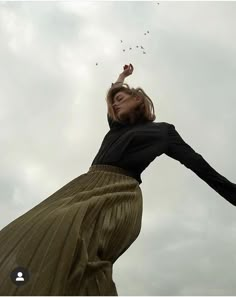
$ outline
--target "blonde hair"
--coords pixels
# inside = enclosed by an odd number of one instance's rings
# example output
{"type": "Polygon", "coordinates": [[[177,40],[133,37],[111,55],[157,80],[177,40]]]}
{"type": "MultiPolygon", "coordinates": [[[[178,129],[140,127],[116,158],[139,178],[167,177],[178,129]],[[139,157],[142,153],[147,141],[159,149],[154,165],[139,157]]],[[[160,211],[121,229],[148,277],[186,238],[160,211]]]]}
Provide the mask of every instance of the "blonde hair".
{"type": "Polygon", "coordinates": [[[136,109],[132,111],[130,115],[129,114],[128,122],[132,124],[140,122],[140,121],[145,122],[152,122],[156,119],[154,106],[152,101],[143,90],[143,89],[139,87],[135,88],[130,88],[130,86],[126,83],[122,83],[117,84],[112,84],[111,88],[108,91],[106,96],[106,100],[108,109],[108,114],[111,118],[112,119],[119,122],[120,121],[116,114],[112,105],[115,94],[121,91],[133,97],[137,96],[141,99],[141,103],[136,109]]]}

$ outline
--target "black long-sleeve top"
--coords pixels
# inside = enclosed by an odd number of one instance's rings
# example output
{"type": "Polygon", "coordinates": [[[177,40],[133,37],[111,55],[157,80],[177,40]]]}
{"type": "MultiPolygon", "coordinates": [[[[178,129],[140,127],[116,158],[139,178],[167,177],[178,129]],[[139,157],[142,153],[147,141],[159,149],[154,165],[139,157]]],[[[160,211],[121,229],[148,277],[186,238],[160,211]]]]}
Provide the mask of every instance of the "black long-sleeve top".
{"type": "Polygon", "coordinates": [[[142,122],[134,124],[125,123],[112,120],[107,113],[110,130],[105,136],[98,152],[91,165],[103,164],[116,166],[124,169],[141,184],[141,174],[148,165],[157,157],[164,154],[178,161],[186,167],[190,169],[204,181],[219,194],[228,201],[236,206],[236,184],[231,182],[211,167],[201,155],[196,152],[184,141],[176,130],[174,125],[166,122],[142,122]]]}

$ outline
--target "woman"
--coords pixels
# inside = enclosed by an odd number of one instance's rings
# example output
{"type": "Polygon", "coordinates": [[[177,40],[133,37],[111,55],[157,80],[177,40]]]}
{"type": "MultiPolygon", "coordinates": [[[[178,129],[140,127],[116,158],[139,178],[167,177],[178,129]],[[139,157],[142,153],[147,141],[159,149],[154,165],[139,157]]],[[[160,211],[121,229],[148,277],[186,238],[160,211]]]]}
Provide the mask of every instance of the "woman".
{"type": "Polygon", "coordinates": [[[154,107],[151,100],[141,88],[134,89],[123,83],[125,78],[133,73],[133,67],[131,63],[120,75],[117,82],[109,89],[107,96],[109,131],[106,135],[96,156],[88,172],[79,176],[67,184],[29,211],[12,222],[0,231],[0,295],[23,295],[28,296],[39,295],[43,296],[58,295],[118,295],[112,276],[113,264],[129,247],[139,235],[141,228],[143,204],[140,186],[142,182],[140,175],[149,164],[158,156],[164,153],[170,157],[177,160],[195,173],[226,200],[235,205],[236,195],[236,184],[232,183],[213,169],[207,162],[184,141],[175,129],[175,125],[164,122],[155,123],[154,107]],[[24,278],[23,282],[18,282],[18,278],[24,278]]]}

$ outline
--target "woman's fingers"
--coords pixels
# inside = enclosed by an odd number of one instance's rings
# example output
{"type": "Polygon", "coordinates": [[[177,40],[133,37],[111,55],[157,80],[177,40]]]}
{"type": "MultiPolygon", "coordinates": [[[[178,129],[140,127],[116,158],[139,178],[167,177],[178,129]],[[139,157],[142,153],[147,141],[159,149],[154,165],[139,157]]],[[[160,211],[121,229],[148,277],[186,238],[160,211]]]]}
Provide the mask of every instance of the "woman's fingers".
{"type": "Polygon", "coordinates": [[[133,67],[131,63],[130,66],[130,71],[133,72],[133,67]]]}
{"type": "Polygon", "coordinates": [[[123,69],[123,74],[126,76],[130,76],[128,75],[132,74],[133,70],[133,65],[131,64],[127,65],[124,65],[123,67],[124,71],[123,69]]]}

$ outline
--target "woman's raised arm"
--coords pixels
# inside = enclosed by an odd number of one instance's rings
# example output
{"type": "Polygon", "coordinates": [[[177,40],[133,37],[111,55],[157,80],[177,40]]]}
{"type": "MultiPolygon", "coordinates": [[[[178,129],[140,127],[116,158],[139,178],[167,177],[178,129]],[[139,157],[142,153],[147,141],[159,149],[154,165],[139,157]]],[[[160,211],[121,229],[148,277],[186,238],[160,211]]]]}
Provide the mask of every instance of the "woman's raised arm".
{"type": "Polygon", "coordinates": [[[126,77],[127,77],[133,73],[133,69],[134,69],[131,63],[128,67],[128,65],[124,65],[123,67],[124,71],[120,74],[116,82],[111,84],[113,85],[112,86],[116,84],[123,84],[126,77]]]}

